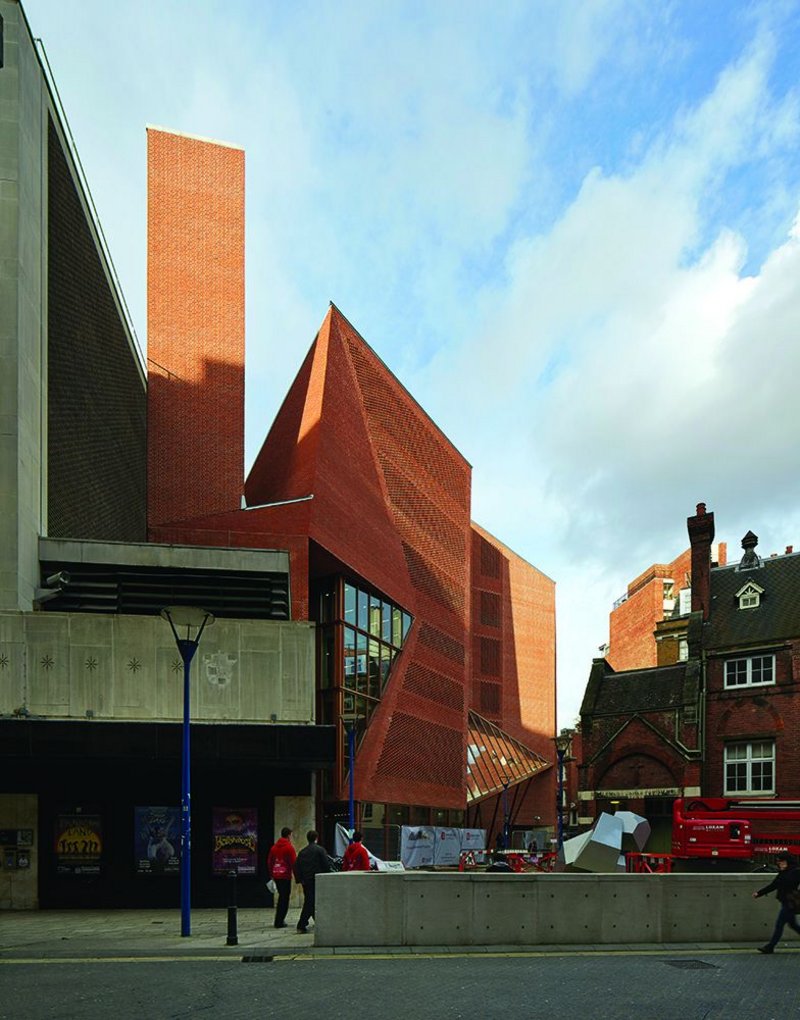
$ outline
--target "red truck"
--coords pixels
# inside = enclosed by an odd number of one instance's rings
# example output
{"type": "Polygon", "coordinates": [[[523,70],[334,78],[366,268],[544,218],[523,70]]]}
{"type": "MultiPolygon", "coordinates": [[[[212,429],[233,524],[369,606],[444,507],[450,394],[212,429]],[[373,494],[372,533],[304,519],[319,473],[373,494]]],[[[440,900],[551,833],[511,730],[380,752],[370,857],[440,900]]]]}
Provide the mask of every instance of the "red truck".
{"type": "Polygon", "coordinates": [[[696,797],[675,799],[673,806],[671,854],[627,854],[629,871],[670,871],[674,868],[685,870],[690,862],[699,867],[701,862],[736,868],[737,861],[743,870],[772,862],[773,855],[783,849],[800,856],[800,801],[696,797]]]}

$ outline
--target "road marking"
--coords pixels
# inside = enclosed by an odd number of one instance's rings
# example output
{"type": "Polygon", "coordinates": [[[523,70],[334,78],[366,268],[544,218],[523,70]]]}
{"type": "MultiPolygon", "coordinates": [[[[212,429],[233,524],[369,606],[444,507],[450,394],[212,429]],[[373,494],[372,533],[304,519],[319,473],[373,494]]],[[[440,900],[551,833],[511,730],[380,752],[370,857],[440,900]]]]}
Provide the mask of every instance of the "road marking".
{"type": "MultiPolygon", "coordinates": [[[[708,949],[704,948],[682,949],[622,950],[588,950],[512,951],[496,952],[460,950],[456,952],[404,953],[341,953],[318,955],[311,953],[306,954],[278,955],[274,956],[274,962],[360,960],[394,960],[488,958],[495,959],[515,958],[582,957],[612,956],[625,957],[635,956],[674,957],[682,955],[691,957],[740,954],[752,954],[756,950],[752,948],[728,948],[708,949]]],[[[798,953],[800,950],[792,949],[781,952],[798,953]]]]}
{"type": "Polygon", "coordinates": [[[161,956],[135,957],[128,956],[106,957],[38,958],[0,958],[0,965],[49,965],[72,964],[149,963],[172,962],[220,962],[224,961],[239,963],[241,958],[237,955],[175,956],[161,956]]]}

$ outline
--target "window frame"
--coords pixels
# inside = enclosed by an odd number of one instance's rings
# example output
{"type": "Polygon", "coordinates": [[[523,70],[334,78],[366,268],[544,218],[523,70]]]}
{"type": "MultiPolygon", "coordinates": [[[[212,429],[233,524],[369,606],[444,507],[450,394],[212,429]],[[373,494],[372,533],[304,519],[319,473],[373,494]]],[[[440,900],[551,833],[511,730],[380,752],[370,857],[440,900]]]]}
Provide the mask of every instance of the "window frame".
{"type": "MultiPolygon", "coordinates": [[[[725,659],[723,665],[723,685],[725,690],[735,690],[745,688],[773,686],[776,684],[776,655],[768,654],[725,659]],[[770,660],[770,680],[753,680],[753,664],[758,661],[762,663],[766,660],[770,660]],[[745,682],[729,682],[729,667],[745,662],[745,682]]],[[[763,676],[763,664],[761,670],[763,676]]]]}
{"type": "Polygon", "coordinates": [[[738,608],[741,610],[748,610],[760,607],[760,599],[764,592],[763,588],[753,581],[749,581],[735,594],[738,601],[738,608]]]}
{"type": "Polygon", "coordinates": [[[723,775],[724,793],[725,797],[769,795],[774,795],[776,791],[776,742],[774,737],[760,737],[747,740],[739,740],[726,743],[723,750],[723,775]],[[771,782],[768,787],[764,786],[756,788],[753,783],[753,765],[762,765],[768,761],[771,765],[771,782]],[[730,767],[745,765],[746,786],[742,789],[730,782],[730,767]],[[771,756],[767,757],[762,756],[754,757],[753,752],[753,745],[771,745],[771,756]],[[742,758],[728,758],[729,752],[733,748],[746,748],[746,755],[742,758]]]}

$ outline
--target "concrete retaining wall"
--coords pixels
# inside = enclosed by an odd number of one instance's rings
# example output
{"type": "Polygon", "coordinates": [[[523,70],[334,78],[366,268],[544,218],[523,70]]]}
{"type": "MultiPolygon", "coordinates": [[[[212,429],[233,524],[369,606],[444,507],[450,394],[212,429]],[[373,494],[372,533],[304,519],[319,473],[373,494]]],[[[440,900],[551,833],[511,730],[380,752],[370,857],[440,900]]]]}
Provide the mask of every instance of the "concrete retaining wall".
{"type": "Polygon", "coordinates": [[[778,908],[773,896],[753,901],[752,892],[770,882],[771,874],[590,875],[568,874],[351,873],[317,876],[316,944],[320,946],[431,946],[583,944],[764,941],[771,931],[778,908]]]}

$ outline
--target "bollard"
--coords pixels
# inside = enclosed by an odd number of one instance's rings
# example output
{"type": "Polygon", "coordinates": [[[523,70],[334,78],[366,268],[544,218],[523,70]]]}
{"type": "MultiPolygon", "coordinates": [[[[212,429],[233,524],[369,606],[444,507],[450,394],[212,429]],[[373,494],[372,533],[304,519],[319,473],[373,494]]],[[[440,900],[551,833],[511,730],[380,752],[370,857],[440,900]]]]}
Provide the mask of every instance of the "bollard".
{"type": "Polygon", "coordinates": [[[236,886],[237,873],[234,869],[228,872],[229,878],[229,900],[227,920],[228,924],[226,945],[230,946],[234,946],[238,945],[237,923],[236,886]]]}

